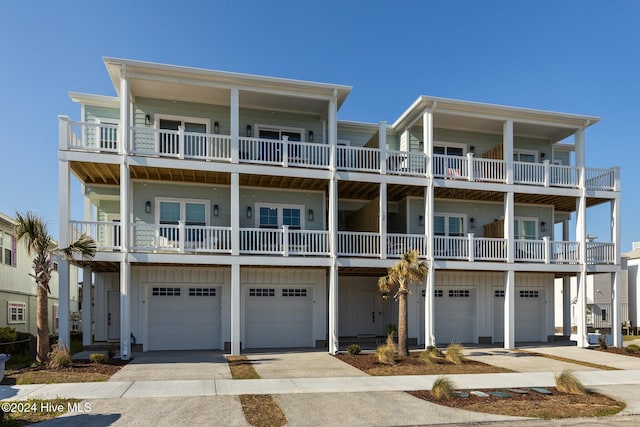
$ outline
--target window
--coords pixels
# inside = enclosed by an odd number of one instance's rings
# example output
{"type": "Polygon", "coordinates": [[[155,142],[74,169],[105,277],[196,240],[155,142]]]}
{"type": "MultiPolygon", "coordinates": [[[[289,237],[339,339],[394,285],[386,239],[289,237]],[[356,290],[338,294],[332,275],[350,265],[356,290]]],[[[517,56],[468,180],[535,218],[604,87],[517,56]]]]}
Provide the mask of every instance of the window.
{"type": "Polygon", "coordinates": [[[0,263],[10,266],[16,267],[16,239],[10,233],[0,231],[0,263]]]}
{"type": "Polygon", "coordinates": [[[466,148],[465,144],[434,142],[433,153],[434,155],[451,156],[447,158],[441,157],[434,157],[433,164],[433,172],[435,176],[444,176],[454,178],[462,176],[467,173],[463,169],[463,163],[462,159],[456,159],[451,157],[460,157],[464,156],[466,148]]]}
{"type": "Polygon", "coordinates": [[[514,161],[531,163],[536,163],[537,161],[537,153],[534,151],[518,150],[514,150],[513,155],[513,159],[514,161]]]}
{"type": "Polygon", "coordinates": [[[270,228],[272,229],[281,228],[284,224],[295,230],[303,229],[304,225],[304,219],[302,213],[304,210],[304,206],[298,205],[292,205],[262,204],[256,204],[256,209],[258,209],[258,214],[256,220],[256,226],[260,228],[270,228]]]}
{"type": "Polygon", "coordinates": [[[210,125],[210,120],[199,118],[193,118],[174,116],[168,116],[156,114],[156,128],[167,131],[159,134],[158,146],[160,153],[179,154],[179,140],[178,131],[181,126],[185,128],[184,149],[184,155],[189,156],[206,156],[207,141],[205,135],[199,135],[208,133],[210,125]]]}
{"type": "MultiPolygon", "coordinates": [[[[166,225],[166,227],[160,227],[160,236],[165,238],[174,243],[179,240],[179,232],[178,227],[180,220],[187,226],[204,226],[208,224],[209,214],[209,201],[193,200],[165,199],[156,199],[156,212],[158,212],[158,217],[157,221],[159,225],[166,225]]],[[[203,236],[202,232],[195,228],[187,228],[185,241],[192,242],[197,240],[203,236]]]]}
{"type": "Polygon", "coordinates": [[[539,291],[535,290],[521,290],[519,293],[520,297],[523,298],[539,298],[539,291]]]}
{"type": "Polygon", "coordinates": [[[495,290],[494,293],[494,297],[497,298],[504,298],[505,296],[505,291],[503,290],[495,290]]]}
{"type": "Polygon", "coordinates": [[[459,297],[466,298],[470,297],[470,291],[468,290],[449,290],[447,295],[451,298],[455,298],[459,297]]]}
{"type": "Polygon", "coordinates": [[[189,288],[189,296],[211,296],[215,297],[216,295],[216,289],[214,288],[189,288]]]}
{"type": "Polygon", "coordinates": [[[434,297],[438,297],[439,298],[443,297],[443,290],[434,290],[434,297]]]}
{"type": "Polygon", "coordinates": [[[601,317],[602,321],[606,321],[607,319],[607,313],[606,309],[601,309],[601,317]]]}
{"type": "Polygon", "coordinates": [[[7,309],[8,316],[7,320],[9,324],[26,323],[26,303],[16,302],[8,302],[8,311],[7,309]]]}
{"type": "Polygon", "coordinates": [[[465,232],[465,216],[457,214],[436,214],[434,217],[434,235],[439,236],[464,236],[465,232]]]}
{"type": "Polygon", "coordinates": [[[514,233],[515,239],[522,239],[533,240],[537,239],[537,226],[538,222],[537,218],[514,218],[514,233]]]}
{"type": "Polygon", "coordinates": [[[255,127],[257,136],[262,139],[283,140],[283,137],[287,136],[289,141],[300,142],[304,133],[304,129],[298,128],[271,127],[264,125],[256,124],[255,127]]]}
{"type": "Polygon", "coordinates": [[[275,289],[273,288],[250,288],[249,292],[249,296],[264,297],[274,297],[275,295],[275,289]]]}
{"type": "Polygon", "coordinates": [[[306,297],[307,295],[307,289],[282,289],[282,296],[285,297],[306,297]]]}
{"type": "Polygon", "coordinates": [[[180,288],[168,287],[155,287],[153,288],[152,289],[152,295],[155,296],[180,296],[181,294],[181,290],[180,288]]]}

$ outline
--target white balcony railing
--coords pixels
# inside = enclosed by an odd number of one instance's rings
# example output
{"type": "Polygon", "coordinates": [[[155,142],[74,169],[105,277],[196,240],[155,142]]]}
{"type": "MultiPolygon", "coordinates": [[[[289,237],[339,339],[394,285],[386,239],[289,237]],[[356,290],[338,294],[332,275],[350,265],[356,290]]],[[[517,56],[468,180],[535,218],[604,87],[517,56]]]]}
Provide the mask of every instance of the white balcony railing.
{"type": "Polygon", "coordinates": [[[487,182],[496,182],[503,183],[506,181],[505,162],[501,160],[478,158],[473,158],[473,170],[474,172],[473,177],[476,181],[487,182]]]}
{"type": "Polygon", "coordinates": [[[433,154],[433,176],[437,178],[456,179],[468,180],[469,178],[468,157],[448,155],[433,154]]]}
{"type": "Polygon", "coordinates": [[[585,185],[587,189],[593,190],[614,191],[616,188],[615,169],[589,168],[585,168],[585,185]]]}
{"type": "Polygon", "coordinates": [[[280,229],[268,229],[248,228],[240,229],[240,253],[246,254],[265,255],[263,254],[290,256],[299,255],[310,255],[314,256],[321,255],[328,256],[329,252],[328,232],[323,230],[291,230],[288,226],[284,226],[280,229]]]}
{"type": "Polygon", "coordinates": [[[147,251],[191,253],[229,253],[231,249],[231,227],[197,226],[186,225],[182,222],[177,225],[171,224],[150,224],[136,223],[132,224],[132,250],[147,251]]]}
{"type": "Polygon", "coordinates": [[[615,264],[615,246],[613,243],[603,242],[586,242],[586,262],[589,264],[615,264]]]}
{"type": "Polygon", "coordinates": [[[249,163],[279,165],[286,167],[328,168],[329,164],[329,145],[323,144],[285,140],[278,140],[242,137],[239,140],[239,161],[243,163],[249,163]]]}
{"type": "Polygon", "coordinates": [[[552,249],[551,248],[552,257],[551,262],[559,264],[577,264],[579,261],[579,242],[563,241],[551,241],[552,249]]]}
{"type": "Polygon", "coordinates": [[[545,184],[545,164],[541,163],[536,163],[515,161],[513,162],[514,178],[514,184],[538,185],[541,186],[545,184]]]}
{"type": "Polygon", "coordinates": [[[517,262],[544,263],[546,258],[545,241],[543,240],[515,239],[515,247],[514,260],[517,262]]]}
{"type": "Polygon", "coordinates": [[[469,245],[474,248],[472,262],[473,260],[482,261],[502,261],[506,260],[507,241],[503,238],[497,238],[477,237],[479,238],[473,238],[473,244],[469,245]]]}
{"type": "Polygon", "coordinates": [[[379,257],[380,253],[380,234],[376,232],[358,232],[338,231],[338,255],[341,256],[366,257],[379,257]]]}
{"type": "Polygon", "coordinates": [[[111,153],[119,151],[118,137],[119,129],[118,125],[95,123],[68,121],[66,130],[67,148],[73,150],[94,151],[111,153]]]}
{"type": "Polygon", "coordinates": [[[426,236],[418,234],[387,234],[387,253],[389,258],[400,258],[405,253],[409,251],[417,250],[420,256],[426,256],[426,236]]]}
{"type": "Polygon", "coordinates": [[[342,170],[365,172],[380,172],[380,150],[378,149],[365,147],[356,147],[340,145],[336,147],[336,165],[337,169],[342,170]]]}
{"type": "Polygon", "coordinates": [[[422,152],[390,151],[387,154],[387,173],[391,174],[415,176],[425,176],[427,172],[427,156],[422,152]]]}
{"type": "Polygon", "coordinates": [[[102,221],[80,221],[73,220],[69,222],[70,240],[71,241],[78,239],[83,233],[94,239],[97,245],[96,249],[99,251],[110,250],[117,250],[121,249],[120,240],[120,224],[116,222],[102,221]]]}
{"type": "Polygon", "coordinates": [[[231,137],[227,135],[211,134],[184,131],[183,127],[179,131],[141,127],[133,127],[131,131],[131,153],[139,155],[147,155],[188,159],[216,161],[231,161],[231,137]]]}

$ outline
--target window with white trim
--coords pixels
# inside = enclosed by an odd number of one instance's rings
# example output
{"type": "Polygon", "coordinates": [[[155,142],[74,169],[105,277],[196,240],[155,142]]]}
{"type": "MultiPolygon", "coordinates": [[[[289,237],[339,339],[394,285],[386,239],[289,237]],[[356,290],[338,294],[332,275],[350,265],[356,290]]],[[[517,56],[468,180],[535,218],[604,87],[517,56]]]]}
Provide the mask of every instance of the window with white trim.
{"type": "Polygon", "coordinates": [[[535,290],[523,290],[519,291],[520,298],[539,298],[539,291],[535,290]]]}
{"type": "Polygon", "coordinates": [[[155,296],[180,296],[181,294],[181,290],[180,288],[172,287],[153,287],[152,290],[152,295],[155,296]]]}
{"type": "Polygon", "coordinates": [[[188,117],[164,115],[156,114],[155,119],[156,128],[161,129],[158,141],[158,148],[161,153],[174,154],[179,154],[179,137],[178,135],[179,127],[184,127],[184,154],[188,156],[206,156],[206,137],[199,134],[205,134],[209,133],[210,123],[210,119],[188,117]]]}
{"type": "Polygon", "coordinates": [[[301,288],[284,288],[286,289],[282,289],[282,296],[285,297],[306,297],[307,295],[307,289],[301,288]]]}
{"type": "Polygon", "coordinates": [[[468,290],[463,290],[458,289],[454,290],[450,290],[448,291],[448,295],[450,298],[454,298],[459,297],[466,298],[470,297],[470,291],[468,290]]]}
{"type": "Polygon", "coordinates": [[[216,295],[216,288],[189,288],[189,296],[208,296],[215,297],[216,295]]]}
{"type": "Polygon", "coordinates": [[[304,206],[298,205],[289,205],[265,204],[257,203],[256,208],[258,212],[256,219],[256,226],[259,228],[269,228],[273,229],[280,228],[284,225],[290,226],[288,228],[296,230],[304,228],[304,217],[302,213],[304,212],[304,206]]]}
{"type": "Polygon", "coordinates": [[[495,290],[494,293],[494,297],[499,298],[504,298],[505,296],[505,291],[503,290],[495,290]]]}
{"type": "Polygon", "coordinates": [[[515,217],[514,220],[514,235],[515,239],[536,240],[538,235],[538,218],[515,217]]]}
{"type": "Polygon", "coordinates": [[[302,135],[304,135],[304,128],[293,128],[277,126],[272,126],[259,124],[255,124],[256,136],[262,139],[283,140],[283,137],[287,136],[289,141],[293,141],[298,142],[302,141],[302,135]]]}
{"type": "Polygon", "coordinates": [[[17,243],[15,237],[8,233],[0,231],[0,263],[6,265],[16,267],[16,259],[17,243]]]}
{"type": "Polygon", "coordinates": [[[536,151],[528,150],[515,150],[514,148],[513,155],[513,159],[514,161],[531,163],[536,163],[537,161],[537,153],[536,151]]]}
{"type": "Polygon", "coordinates": [[[465,222],[466,216],[459,214],[434,214],[434,235],[439,236],[465,236],[466,220],[465,222]]]}
{"type": "Polygon", "coordinates": [[[275,295],[275,289],[273,288],[250,288],[249,291],[249,296],[262,297],[274,297],[275,295]]]}
{"type": "Polygon", "coordinates": [[[10,324],[17,324],[26,323],[26,303],[18,302],[13,302],[9,301],[8,304],[7,314],[8,314],[7,322],[10,324]]]}
{"type": "Polygon", "coordinates": [[[159,198],[156,201],[156,221],[160,228],[159,234],[175,246],[179,240],[179,232],[178,225],[181,220],[187,227],[185,241],[190,242],[197,241],[203,237],[203,233],[193,226],[204,226],[208,225],[209,217],[209,201],[190,199],[183,200],[179,199],[159,198]]]}
{"type": "Polygon", "coordinates": [[[434,290],[434,297],[438,297],[439,298],[443,297],[444,293],[443,294],[443,290],[439,289],[441,290],[434,290]]]}

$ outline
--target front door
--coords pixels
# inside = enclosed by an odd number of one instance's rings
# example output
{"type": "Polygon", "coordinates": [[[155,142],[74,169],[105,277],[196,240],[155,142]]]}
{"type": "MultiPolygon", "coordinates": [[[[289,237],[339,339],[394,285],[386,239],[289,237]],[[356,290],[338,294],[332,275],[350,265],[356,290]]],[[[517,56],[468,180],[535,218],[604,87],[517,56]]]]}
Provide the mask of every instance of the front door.
{"type": "Polygon", "coordinates": [[[354,306],[355,320],[355,330],[357,335],[385,335],[384,314],[381,295],[377,290],[361,290],[356,293],[357,308],[354,306]]]}
{"type": "Polygon", "coordinates": [[[111,341],[112,340],[120,340],[120,295],[119,291],[108,291],[107,310],[107,339],[111,341]]]}

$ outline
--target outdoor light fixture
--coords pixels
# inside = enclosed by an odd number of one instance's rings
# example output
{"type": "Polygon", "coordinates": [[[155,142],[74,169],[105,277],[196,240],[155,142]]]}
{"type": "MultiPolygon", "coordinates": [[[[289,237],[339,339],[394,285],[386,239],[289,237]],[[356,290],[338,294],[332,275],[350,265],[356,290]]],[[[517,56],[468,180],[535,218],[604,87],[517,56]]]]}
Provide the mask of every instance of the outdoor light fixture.
{"type": "Polygon", "coordinates": [[[146,126],[150,126],[151,124],[151,118],[149,114],[146,114],[145,117],[145,124],[146,126]]]}
{"type": "Polygon", "coordinates": [[[248,137],[252,137],[252,129],[251,125],[247,125],[246,128],[246,136],[248,137]]]}
{"type": "Polygon", "coordinates": [[[473,145],[471,145],[470,148],[470,152],[473,154],[475,154],[476,150],[476,147],[473,145]]]}
{"type": "Polygon", "coordinates": [[[419,224],[420,226],[424,226],[425,224],[424,217],[423,215],[419,215],[419,224]]]}
{"type": "Polygon", "coordinates": [[[217,121],[215,122],[214,123],[214,133],[218,134],[219,132],[219,122],[217,121]]]}
{"type": "Polygon", "coordinates": [[[308,142],[313,142],[314,140],[314,132],[311,130],[309,130],[308,135],[308,142]]]}
{"type": "Polygon", "coordinates": [[[476,224],[475,223],[475,218],[471,217],[469,220],[469,224],[471,229],[475,229],[476,224]]]}
{"type": "Polygon", "coordinates": [[[541,158],[543,161],[546,160],[546,153],[541,153],[541,158]]]}
{"type": "Polygon", "coordinates": [[[309,221],[313,221],[314,215],[314,211],[311,209],[309,209],[308,212],[308,217],[309,221]]]}
{"type": "Polygon", "coordinates": [[[547,230],[547,223],[543,221],[541,221],[540,224],[541,230],[542,232],[546,232],[547,230]]]}
{"type": "Polygon", "coordinates": [[[147,214],[151,213],[151,203],[150,201],[146,201],[145,206],[145,211],[147,214]]]}
{"type": "Polygon", "coordinates": [[[246,212],[247,219],[248,218],[252,218],[252,208],[249,206],[248,205],[246,212]]]}
{"type": "Polygon", "coordinates": [[[213,214],[216,218],[219,214],[219,207],[216,203],[213,207],[213,214]]]}

